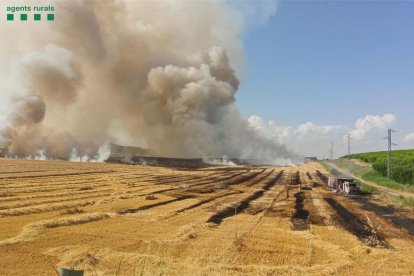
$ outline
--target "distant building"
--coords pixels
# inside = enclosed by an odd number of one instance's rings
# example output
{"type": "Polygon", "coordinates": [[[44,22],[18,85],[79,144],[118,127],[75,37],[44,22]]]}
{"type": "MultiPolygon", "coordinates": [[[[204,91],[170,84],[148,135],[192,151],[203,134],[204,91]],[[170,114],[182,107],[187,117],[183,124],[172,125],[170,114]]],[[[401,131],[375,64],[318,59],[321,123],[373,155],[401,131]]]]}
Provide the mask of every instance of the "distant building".
{"type": "Polygon", "coordinates": [[[317,158],[317,157],[305,157],[304,160],[304,162],[311,162],[319,160],[317,158]]]}

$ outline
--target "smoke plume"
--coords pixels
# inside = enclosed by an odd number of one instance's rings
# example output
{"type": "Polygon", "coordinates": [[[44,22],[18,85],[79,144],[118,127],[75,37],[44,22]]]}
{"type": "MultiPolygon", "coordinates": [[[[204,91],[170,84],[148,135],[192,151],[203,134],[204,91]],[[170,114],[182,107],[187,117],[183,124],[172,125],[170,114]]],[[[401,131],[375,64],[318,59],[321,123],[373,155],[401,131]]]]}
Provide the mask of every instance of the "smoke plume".
{"type": "MultiPolygon", "coordinates": [[[[181,157],[223,157],[277,160],[290,159],[294,156],[281,145],[261,137],[239,114],[235,105],[235,97],[239,84],[235,68],[240,68],[243,58],[243,52],[240,40],[242,29],[242,16],[223,3],[212,1],[88,1],[68,0],[54,2],[56,10],[56,21],[44,21],[29,25],[18,21],[0,27],[0,36],[9,38],[1,41],[0,74],[4,84],[0,87],[1,99],[7,102],[3,107],[4,118],[0,120],[0,136],[8,152],[29,156],[41,152],[41,156],[75,160],[100,160],[103,145],[110,143],[119,143],[147,148],[162,156],[181,157]]],[[[17,5],[29,4],[34,2],[15,1],[17,5]]],[[[38,5],[49,2],[35,1],[38,5]]]]}

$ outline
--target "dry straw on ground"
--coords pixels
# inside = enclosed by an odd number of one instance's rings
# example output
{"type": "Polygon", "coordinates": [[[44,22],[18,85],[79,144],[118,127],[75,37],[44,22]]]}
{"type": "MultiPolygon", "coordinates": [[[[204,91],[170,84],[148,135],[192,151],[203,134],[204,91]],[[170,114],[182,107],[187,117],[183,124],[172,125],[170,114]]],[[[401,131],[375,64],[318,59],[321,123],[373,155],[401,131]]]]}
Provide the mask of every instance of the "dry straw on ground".
{"type": "Polygon", "coordinates": [[[63,266],[85,269],[88,275],[207,275],[233,275],[238,274],[275,275],[279,274],[290,275],[304,274],[327,275],[391,274],[408,275],[414,272],[414,259],[407,257],[414,255],[413,228],[414,215],[394,208],[388,217],[381,215],[390,207],[377,199],[366,197],[356,199],[331,193],[324,188],[323,179],[319,178],[317,172],[326,173],[319,164],[311,163],[295,167],[259,168],[233,167],[231,171],[224,167],[191,168],[176,170],[171,168],[92,163],[43,162],[0,159],[0,263],[3,275],[24,275],[34,272],[41,275],[55,275],[52,267],[63,266]],[[303,190],[290,180],[298,175],[303,185],[310,185],[312,189],[303,190]],[[237,211],[229,208],[237,204],[237,211]],[[275,179],[275,185],[268,184],[275,179]],[[282,170],[282,176],[276,179],[282,170]]]}

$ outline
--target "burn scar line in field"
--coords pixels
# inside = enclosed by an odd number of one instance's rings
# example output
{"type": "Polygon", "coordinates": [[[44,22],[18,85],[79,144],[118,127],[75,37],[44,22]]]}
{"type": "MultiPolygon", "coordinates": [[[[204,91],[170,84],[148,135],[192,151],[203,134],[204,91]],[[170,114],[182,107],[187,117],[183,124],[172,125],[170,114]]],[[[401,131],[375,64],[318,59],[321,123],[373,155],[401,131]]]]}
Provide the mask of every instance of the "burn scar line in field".
{"type": "Polygon", "coordinates": [[[304,201],[306,197],[306,194],[302,191],[295,193],[295,212],[292,217],[292,229],[298,231],[305,230],[309,229],[309,223],[308,221],[309,213],[304,207],[304,201]]]}
{"type": "Polygon", "coordinates": [[[351,198],[361,204],[365,210],[374,212],[378,216],[382,217],[396,226],[407,230],[409,234],[414,236],[414,219],[409,218],[400,216],[395,213],[395,208],[392,206],[382,206],[369,201],[363,198],[351,198]]]}
{"type": "Polygon", "coordinates": [[[383,234],[378,228],[374,227],[372,223],[368,217],[367,217],[366,221],[364,221],[341,204],[334,199],[330,197],[326,197],[325,200],[335,211],[337,214],[337,221],[343,228],[359,238],[362,241],[373,247],[377,246],[387,248],[392,248],[390,244],[387,243],[383,234]]]}
{"type": "Polygon", "coordinates": [[[195,187],[203,185],[214,184],[215,184],[218,182],[226,182],[222,184],[224,184],[231,185],[228,183],[230,183],[232,179],[236,178],[241,175],[248,172],[248,171],[244,170],[246,171],[239,172],[237,173],[226,177],[216,178],[198,183],[189,186],[191,187],[195,187]]]}
{"type": "MultiPolygon", "coordinates": [[[[183,182],[190,183],[197,182],[201,180],[205,181],[206,180],[211,180],[215,179],[219,176],[224,176],[222,175],[224,174],[220,172],[217,172],[202,176],[194,175],[184,175],[176,176],[167,180],[165,180],[155,179],[156,182],[160,182],[164,184],[175,183],[179,183],[183,182]]],[[[226,172],[224,175],[234,175],[234,173],[232,172],[226,172]]]]}
{"type": "MultiPolygon", "coordinates": [[[[171,191],[185,191],[189,189],[187,188],[199,187],[197,186],[212,184],[218,182],[223,182],[238,176],[248,171],[242,171],[225,177],[217,178],[216,177],[212,178],[208,177],[199,179],[193,184],[189,185],[189,187],[176,187],[153,192],[146,195],[153,195],[171,191]]],[[[181,182],[177,182],[177,184],[179,183],[181,182]]],[[[189,183],[184,183],[187,184],[189,183]]]]}
{"type": "Polygon", "coordinates": [[[209,203],[215,200],[228,196],[241,193],[240,191],[233,191],[231,192],[230,192],[215,196],[204,199],[196,203],[178,210],[174,212],[175,213],[170,216],[164,218],[164,219],[168,219],[173,217],[186,211],[188,211],[196,208],[209,203]]]}
{"type": "Polygon", "coordinates": [[[116,211],[116,213],[121,214],[121,215],[135,213],[139,211],[145,210],[156,207],[168,204],[179,201],[191,198],[191,196],[184,196],[180,197],[165,201],[163,201],[156,203],[148,205],[141,206],[136,208],[132,208],[123,210],[116,211]]]}
{"type": "Polygon", "coordinates": [[[246,184],[246,186],[250,186],[249,187],[261,182],[263,180],[270,176],[275,170],[276,169],[273,169],[271,170],[266,174],[264,176],[260,177],[254,181],[248,184],[246,184]]]}
{"type": "Polygon", "coordinates": [[[162,190],[154,192],[147,194],[148,195],[162,194],[163,193],[173,191],[177,192],[180,191],[189,191],[193,188],[195,187],[208,185],[212,184],[216,184],[218,182],[225,184],[229,184],[228,183],[227,181],[247,172],[248,171],[244,171],[228,176],[212,180],[208,179],[208,180],[205,179],[195,184],[189,185],[189,187],[176,187],[162,190]]]}
{"type": "Polygon", "coordinates": [[[250,174],[244,176],[240,178],[235,179],[225,184],[230,185],[234,185],[249,181],[253,179],[264,172],[266,170],[264,169],[258,172],[254,172],[250,174]]]}
{"type": "MultiPolygon", "coordinates": [[[[270,212],[272,212],[274,207],[274,205],[279,199],[282,194],[286,191],[287,187],[287,185],[284,185],[282,189],[279,191],[278,191],[269,205],[261,214],[258,218],[257,220],[251,228],[244,234],[244,238],[248,237],[253,230],[257,228],[264,217],[268,217],[270,212]]],[[[280,181],[283,176],[284,171],[283,170],[280,172],[278,172],[282,174],[281,175],[279,179],[276,181],[280,181]]]]}
{"type": "Polygon", "coordinates": [[[327,185],[328,183],[328,177],[320,172],[319,170],[316,171],[318,178],[319,176],[319,178],[323,183],[323,184],[327,185]]]}
{"type": "MultiPolygon", "coordinates": [[[[173,217],[185,211],[187,211],[196,208],[209,203],[215,200],[231,195],[242,193],[242,191],[236,190],[234,191],[233,191],[218,195],[214,196],[201,200],[200,201],[196,203],[179,210],[177,210],[172,216],[166,217],[169,218],[173,217]]],[[[255,180],[254,183],[255,184],[256,184],[262,181],[271,175],[272,172],[273,174],[274,169],[273,169],[263,177],[260,177],[259,180],[255,180]]]]}
{"type": "Polygon", "coordinates": [[[274,212],[274,206],[276,202],[278,202],[279,199],[281,195],[285,193],[287,188],[285,185],[282,190],[278,192],[272,201],[269,207],[264,211],[263,216],[270,216],[270,213],[274,212]]]}
{"type": "Polygon", "coordinates": [[[235,211],[233,206],[229,207],[226,208],[221,211],[218,212],[211,216],[207,221],[207,222],[211,222],[217,224],[221,224],[222,221],[226,218],[236,215],[242,212],[249,207],[251,201],[255,200],[261,197],[265,192],[273,187],[282,176],[284,172],[280,171],[275,177],[270,180],[264,185],[262,189],[255,192],[249,196],[238,202],[237,213],[235,211]]]}

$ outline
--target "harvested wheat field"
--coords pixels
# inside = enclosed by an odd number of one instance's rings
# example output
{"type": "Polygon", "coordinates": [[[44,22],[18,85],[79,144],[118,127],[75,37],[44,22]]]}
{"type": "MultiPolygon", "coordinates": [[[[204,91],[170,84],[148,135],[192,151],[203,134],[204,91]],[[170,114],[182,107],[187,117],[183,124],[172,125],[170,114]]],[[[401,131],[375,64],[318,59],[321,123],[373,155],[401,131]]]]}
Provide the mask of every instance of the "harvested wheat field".
{"type": "Polygon", "coordinates": [[[329,274],[406,275],[414,274],[414,215],[367,196],[347,197],[331,193],[325,188],[326,172],[318,163],[308,163],[301,166],[283,167],[211,166],[193,168],[183,168],[95,163],[75,163],[59,161],[35,161],[0,159],[0,275],[56,275],[55,267],[61,266],[84,269],[87,275],[225,275],[244,274],[267,275],[329,274]],[[312,189],[302,189],[306,184],[312,189]]]}

